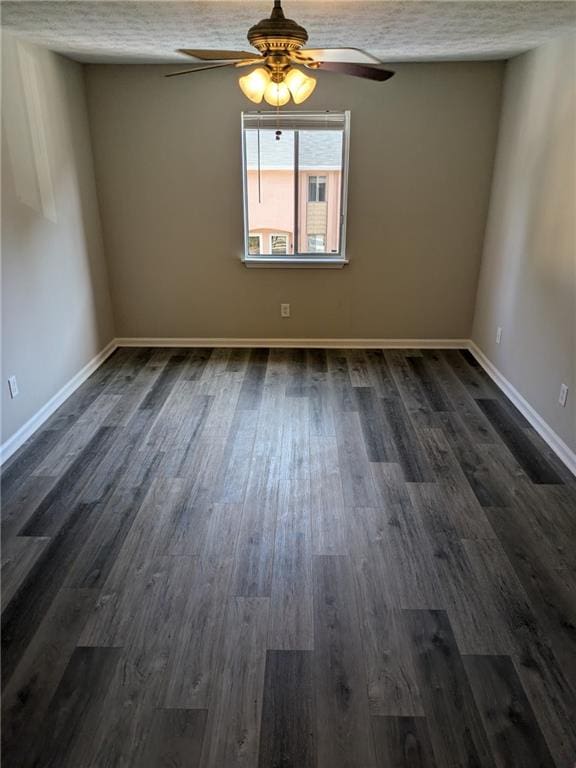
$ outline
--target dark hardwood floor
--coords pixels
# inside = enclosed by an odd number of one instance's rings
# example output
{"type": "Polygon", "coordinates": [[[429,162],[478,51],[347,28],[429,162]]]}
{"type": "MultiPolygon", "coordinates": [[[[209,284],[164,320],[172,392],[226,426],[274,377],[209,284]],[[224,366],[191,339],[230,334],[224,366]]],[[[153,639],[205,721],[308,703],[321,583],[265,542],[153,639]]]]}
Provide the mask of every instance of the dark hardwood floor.
{"type": "Polygon", "coordinates": [[[573,768],[576,760],[576,481],[466,351],[396,350],[198,349],[119,349],[5,466],[2,480],[3,532],[2,582],[3,764],[8,768],[419,768],[573,768]]]}

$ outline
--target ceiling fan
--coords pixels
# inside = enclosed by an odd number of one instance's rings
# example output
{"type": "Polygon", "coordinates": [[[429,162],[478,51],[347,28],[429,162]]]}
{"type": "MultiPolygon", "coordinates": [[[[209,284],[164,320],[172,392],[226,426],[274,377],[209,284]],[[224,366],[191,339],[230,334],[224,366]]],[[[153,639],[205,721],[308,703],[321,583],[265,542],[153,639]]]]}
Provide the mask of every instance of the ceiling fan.
{"type": "Polygon", "coordinates": [[[255,103],[261,103],[263,98],[271,106],[280,107],[288,103],[291,97],[296,104],[304,102],[312,93],[316,85],[315,78],[308,76],[298,67],[346,74],[382,82],[393,76],[394,72],[382,68],[382,62],[358,48],[329,48],[321,49],[303,48],[308,39],[307,31],[294,21],[285,17],[280,0],[274,0],[274,6],[270,17],[262,20],[249,29],[247,37],[251,45],[259,51],[259,55],[244,51],[179,49],[179,52],[200,60],[193,68],[165,75],[170,77],[230,66],[242,67],[262,65],[238,80],[244,94],[255,103]]]}

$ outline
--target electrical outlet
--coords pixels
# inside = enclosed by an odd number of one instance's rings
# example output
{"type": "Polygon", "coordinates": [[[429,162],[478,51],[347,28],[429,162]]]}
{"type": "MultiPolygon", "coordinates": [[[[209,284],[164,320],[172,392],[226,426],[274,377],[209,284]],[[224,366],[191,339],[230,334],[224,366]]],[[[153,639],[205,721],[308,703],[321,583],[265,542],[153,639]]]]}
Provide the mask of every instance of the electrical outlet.
{"type": "Polygon", "coordinates": [[[17,381],[16,376],[10,376],[8,379],[8,385],[11,398],[14,399],[19,394],[19,390],[17,381]]]}
{"type": "Polygon", "coordinates": [[[497,329],[496,338],[496,343],[499,344],[501,343],[502,333],[502,327],[498,327],[497,329]]]}
{"type": "Polygon", "coordinates": [[[559,404],[563,407],[565,407],[567,401],[568,391],[568,386],[562,383],[560,388],[560,392],[558,400],[559,404]]]}
{"type": "Polygon", "coordinates": [[[280,306],[280,311],[281,317],[286,318],[290,317],[290,304],[288,303],[282,303],[280,306]]]}

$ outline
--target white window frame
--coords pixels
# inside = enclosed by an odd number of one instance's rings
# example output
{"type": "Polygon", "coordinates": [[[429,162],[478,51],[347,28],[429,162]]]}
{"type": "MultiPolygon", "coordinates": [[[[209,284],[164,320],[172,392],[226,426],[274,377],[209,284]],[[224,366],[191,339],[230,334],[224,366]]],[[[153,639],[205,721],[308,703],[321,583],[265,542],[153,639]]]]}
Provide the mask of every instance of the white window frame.
{"type": "MultiPolygon", "coordinates": [[[[275,111],[242,112],[241,118],[243,193],[244,233],[243,253],[240,258],[247,267],[268,267],[341,268],[349,262],[346,252],[346,237],[349,155],[350,129],[350,111],[330,112],[287,112],[281,111],[279,117],[275,111]],[[340,124],[343,137],[341,170],[339,252],[290,253],[290,243],[288,238],[286,255],[276,256],[270,254],[255,256],[248,253],[249,222],[248,217],[248,175],[245,131],[246,119],[250,121],[248,125],[252,128],[256,120],[263,128],[276,130],[279,126],[295,132],[294,151],[295,196],[294,203],[295,221],[294,243],[298,243],[299,190],[298,147],[298,125],[302,125],[301,130],[309,130],[311,125],[321,130],[331,122],[340,124]]],[[[309,174],[311,175],[325,175],[328,186],[328,174],[309,174]]]]}

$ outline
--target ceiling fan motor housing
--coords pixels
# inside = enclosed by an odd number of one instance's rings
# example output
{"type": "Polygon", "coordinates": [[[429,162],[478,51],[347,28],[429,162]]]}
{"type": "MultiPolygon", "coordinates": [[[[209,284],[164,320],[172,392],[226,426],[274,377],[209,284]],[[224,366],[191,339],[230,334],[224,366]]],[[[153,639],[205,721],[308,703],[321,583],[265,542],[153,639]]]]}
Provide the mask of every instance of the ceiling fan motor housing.
{"type": "Polygon", "coordinates": [[[303,48],[309,39],[306,29],[294,21],[285,17],[280,0],[275,0],[270,17],[262,20],[249,29],[247,37],[251,45],[259,51],[260,56],[242,51],[219,51],[188,49],[180,49],[179,52],[200,59],[200,63],[194,69],[167,74],[168,77],[227,66],[241,67],[259,64],[258,68],[239,79],[240,86],[247,97],[255,103],[260,103],[263,97],[269,104],[279,107],[287,103],[291,96],[298,105],[310,96],[317,82],[303,72],[303,68],[315,70],[324,69],[379,81],[388,80],[394,73],[381,68],[379,60],[363,51],[353,48],[311,49],[303,48]],[[208,67],[204,62],[212,62],[208,67]]]}
{"type": "Polygon", "coordinates": [[[274,0],[274,7],[270,17],[262,20],[250,28],[247,36],[249,43],[264,55],[291,51],[300,49],[308,40],[307,31],[293,20],[285,18],[281,5],[281,0],[274,0]]]}

